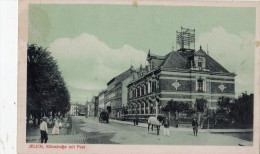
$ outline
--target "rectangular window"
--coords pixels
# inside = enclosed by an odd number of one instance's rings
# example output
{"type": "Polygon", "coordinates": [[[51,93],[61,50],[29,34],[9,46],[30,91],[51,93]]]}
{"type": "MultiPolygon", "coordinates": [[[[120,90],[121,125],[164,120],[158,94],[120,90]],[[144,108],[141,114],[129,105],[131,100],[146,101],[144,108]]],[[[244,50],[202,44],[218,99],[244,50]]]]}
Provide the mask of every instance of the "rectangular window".
{"type": "Polygon", "coordinates": [[[203,80],[199,79],[197,82],[197,91],[202,92],[203,92],[203,80]]]}
{"type": "Polygon", "coordinates": [[[202,70],[202,62],[198,62],[198,66],[199,70],[202,70]]]}

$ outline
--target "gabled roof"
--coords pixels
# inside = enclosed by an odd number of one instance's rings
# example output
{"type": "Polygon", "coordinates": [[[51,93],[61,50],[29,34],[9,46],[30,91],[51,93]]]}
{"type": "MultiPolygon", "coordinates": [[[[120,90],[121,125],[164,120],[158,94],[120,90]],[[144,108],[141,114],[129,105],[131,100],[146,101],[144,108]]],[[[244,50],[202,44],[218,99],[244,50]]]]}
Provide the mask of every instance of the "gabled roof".
{"type": "Polygon", "coordinates": [[[133,68],[129,68],[129,69],[115,77],[110,80],[107,84],[108,85],[112,83],[112,82],[116,82],[113,84],[117,84],[120,83],[130,76],[133,70],[131,69],[133,68]]]}
{"type": "Polygon", "coordinates": [[[132,71],[132,70],[130,67],[129,69],[122,73],[116,77],[115,76],[116,80],[116,83],[119,83],[123,81],[131,75],[132,71]]]}
{"type": "Polygon", "coordinates": [[[170,52],[168,55],[167,59],[164,62],[161,67],[161,68],[166,69],[170,68],[175,69],[187,69],[188,67],[187,68],[188,61],[187,56],[183,55],[182,56],[180,52],[170,52]]]}
{"type": "Polygon", "coordinates": [[[230,73],[229,71],[216,61],[211,57],[208,55],[206,55],[206,68],[210,69],[211,72],[217,72],[230,73]]]}
{"type": "Polygon", "coordinates": [[[157,63],[155,68],[166,69],[190,69],[190,59],[192,59],[194,55],[195,56],[204,56],[206,60],[206,68],[210,70],[212,72],[217,72],[230,73],[229,71],[216,61],[211,57],[204,51],[200,48],[197,52],[194,53],[190,52],[179,52],[173,51],[164,56],[164,60],[160,60],[156,59],[156,57],[154,58],[157,63]]]}
{"type": "Polygon", "coordinates": [[[201,45],[200,48],[197,52],[194,53],[195,56],[206,56],[207,55],[205,51],[203,51],[201,45]]]}
{"type": "Polygon", "coordinates": [[[161,56],[150,53],[150,49],[147,56],[147,61],[151,61],[152,64],[155,69],[159,68],[164,62],[167,58],[169,54],[165,55],[166,56],[161,56]]]}

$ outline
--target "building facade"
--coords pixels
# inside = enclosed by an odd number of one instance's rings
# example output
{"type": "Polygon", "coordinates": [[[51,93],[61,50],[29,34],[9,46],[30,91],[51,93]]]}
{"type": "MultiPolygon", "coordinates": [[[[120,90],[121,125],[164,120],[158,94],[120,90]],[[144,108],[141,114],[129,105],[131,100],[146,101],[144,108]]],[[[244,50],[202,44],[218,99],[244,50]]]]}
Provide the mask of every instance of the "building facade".
{"type": "Polygon", "coordinates": [[[106,90],[103,90],[99,93],[98,98],[98,116],[100,112],[104,110],[106,110],[105,105],[105,96],[106,90]]]}
{"type": "MultiPolygon", "coordinates": [[[[149,64],[136,70],[137,74],[137,78],[133,78],[133,79],[128,86],[128,105],[127,103],[128,114],[150,114],[152,115],[161,113],[161,107],[165,106],[170,100],[178,101],[188,103],[190,107],[194,107],[196,99],[203,98],[207,100],[207,107],[210,109],[216,109],[218,98],[222,96],[234,99],[235,97],[235,74],[230,72],[217,62],[200,47],[198,51],[185,46],[185,42],[180,42],[180,49],[176,51],[170,51],[167,55],[163,56],[153,54],[149,51],[146,59],[149,64]]],[[[184,34],[183,31],[179,34],[182,38],[181,34],[185,35],[190,32],[187,30],[184,34]]],[[[193,42],[194,38],[190,37],[188,42],[193,42]]],[[[191,34],[188,36],[192,36],[192,32],[191,34]]]]}
{"type": "Polygon", "coordinates": [[[107,84],[107,87],[105,97],[105,105],[109,113],[111,118],[120,118],[124,113],[122,112],[122,108],[124,108],[126,106],[127,102],[127,97],[128,93],[127,86],[132,80],[131,78],[133,77],[130,75],[134,73],[134,70],[132,66],[131,68],[130,68],[124,72],[110,80],[107,84]]]}
{"type": "Polygon", "coordinates": [[[79,109],[78,104],[71,104],[69,114],[72,116],[78,116],[78,107],[79,109]]]}
{"type": "Polygon", "coordinates": [[[97,117],[98,115],[98,104],[99,104],[98,100],[98,96],[93,96],[91,100],[90,107],[90,116],[92,116],[97,117]]]}

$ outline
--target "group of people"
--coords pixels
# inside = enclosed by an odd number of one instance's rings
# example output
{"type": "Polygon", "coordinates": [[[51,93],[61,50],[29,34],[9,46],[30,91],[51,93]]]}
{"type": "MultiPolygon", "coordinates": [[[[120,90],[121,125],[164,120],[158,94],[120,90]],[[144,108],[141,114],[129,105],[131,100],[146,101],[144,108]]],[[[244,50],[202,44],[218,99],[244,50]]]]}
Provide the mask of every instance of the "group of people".
{"type": "MultiPolygon", "coordinates": [[[[163,122],[164,130],[164,134],[166,137],[166,134],[169,138],[169,132],[170,122],[168,117],[166,117],[163,122]]],[[[196,135],[197,137],[198,130],[198,126],[199,126],[197,121],[198,120],[194,118],[192,122],[193,133],[195,137],[196,135]]]]}
{"type": "MultiPolygon", "coordinates": [[[[41,120],[40,129],[41,139],[41,143],[47,143],[48,139],[48,133],[49,135],[48,131],[47,118],[45,117],[44,116],[41,120]]],[[[60,134],[60,129],[63,125],[62,123],[62,119],[55,118],[54,121],[54,123],[53,128],[51,133],[52,135],[56,135],[60,134]]],[[[66,133],[69,134],[71,130],[72,126],[72,124],[71,117],[69,116],[67,121],[65,125],[66,131],[67,129],[66,133]]]]}

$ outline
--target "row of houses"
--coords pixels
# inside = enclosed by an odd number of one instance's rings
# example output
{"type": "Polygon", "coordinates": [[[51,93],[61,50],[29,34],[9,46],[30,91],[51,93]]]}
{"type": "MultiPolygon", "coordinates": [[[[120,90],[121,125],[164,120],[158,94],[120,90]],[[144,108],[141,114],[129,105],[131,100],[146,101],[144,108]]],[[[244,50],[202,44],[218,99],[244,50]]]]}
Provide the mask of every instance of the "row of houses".
{"type": "Polygon", "coordinates": [[[179,49],[170,51],[167,55],[155,55],[149,49],[146,60],[148,65],[135,68],[132,66],[128,69],[107,82],[107,88],[101,91],[97,96],[93,96],[89,106],[89,115],[94,116],[98,116],[99,112],[106,109],[110,114],[111,118],[119,118],[123,115],[152,115],[160,113],[162,107],[172,100],[188,103],[190,107],[194,107],[195,102],[197,98],[202,98],[206,99],[208,108],[213,109],[217,107],[217,99],[222,96],[234,99],[235,97],[235,73],[230,72],[215,60],[201,47],[196,51],[192,44],[195,44],[195,30],[181,28],[181,32],[177,32],[177,44],[179,45],[179,49]]]}

